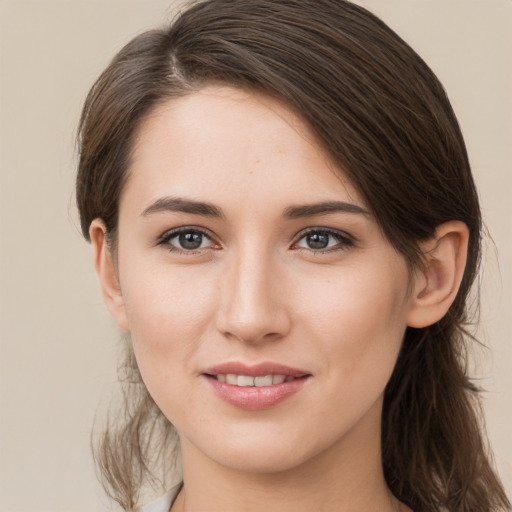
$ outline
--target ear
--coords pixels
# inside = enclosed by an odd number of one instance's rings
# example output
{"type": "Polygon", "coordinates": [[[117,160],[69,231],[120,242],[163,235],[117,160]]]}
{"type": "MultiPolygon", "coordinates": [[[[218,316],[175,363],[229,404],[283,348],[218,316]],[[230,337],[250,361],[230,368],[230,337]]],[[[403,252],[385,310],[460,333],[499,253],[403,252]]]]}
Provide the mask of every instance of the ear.
{"type": "Polygon", "coordinates": [[[435,323],[444,316],[455,299],[461,283],[466,263],[469,234],[466,224],[460,221],[451,221],[438,226],[434,238],[422,244],[425,260],[425,267],[417,272],[415,276],[414,289],[411,306],[407,319],[408,326],[418,328],[426,327],[435,323]]]}
{"type": "Polygon", "coordinates": [[[106,241],[106,226],[102,219],[97,218],[92,221],[89,229],[89,233],[94,253],[94,263],[102,291],[104,300],[109,310],[117,324],[123,331],[129,332],[129,325],[125,310],[125,306],[114,261],[110,250],[106,241]]]}

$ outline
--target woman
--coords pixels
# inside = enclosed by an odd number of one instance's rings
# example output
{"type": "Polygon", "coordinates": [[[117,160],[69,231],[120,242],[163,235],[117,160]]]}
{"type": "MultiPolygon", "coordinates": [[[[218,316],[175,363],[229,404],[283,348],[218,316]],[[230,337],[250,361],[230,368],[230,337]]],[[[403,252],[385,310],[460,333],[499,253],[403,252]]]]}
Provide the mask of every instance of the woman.
{"type": "Polygon", "coordinates": [[[481,220],[477,197],[460,129],[441,85],[420,57],[382,22],[360,7],[338,0],[209,0],[190,7],[167,29],[148,32],[134,39],[118,54],[93,87],[83,108],[77,198],[84,236],[93,243],[96,268],[108,309],[127,336],[127,381],[125,421],[106,430],[97,454],[107,491],[126,509],[136,506],[140,490],[159,466],[170,463],[175,431],[181,448],[183,482],[153,506],[162,511],[245,510],[284,510],[475,511],[510,510],[510,504],[490,464],[479,425],[477,391],[465,371],[467,298],[479,264],[481,220]]]}

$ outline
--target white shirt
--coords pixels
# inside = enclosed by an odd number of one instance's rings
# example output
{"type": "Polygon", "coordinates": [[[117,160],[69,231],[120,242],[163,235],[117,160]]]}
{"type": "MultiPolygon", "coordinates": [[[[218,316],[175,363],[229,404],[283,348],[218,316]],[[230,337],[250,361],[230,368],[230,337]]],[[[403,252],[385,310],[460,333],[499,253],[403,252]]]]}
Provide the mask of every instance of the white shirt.
{"type": "Polygon", "coordinates": [[[132,512],[169,512],[171,505],[177,496],[182,486],[181,482],[165,494],[157,499],[137,509],[132,512]]]}

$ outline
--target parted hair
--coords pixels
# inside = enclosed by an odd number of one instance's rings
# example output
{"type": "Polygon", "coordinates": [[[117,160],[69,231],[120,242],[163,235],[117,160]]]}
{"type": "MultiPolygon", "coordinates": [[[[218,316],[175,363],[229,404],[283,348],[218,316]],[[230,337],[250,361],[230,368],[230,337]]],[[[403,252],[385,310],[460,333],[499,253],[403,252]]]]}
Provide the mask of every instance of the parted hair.
{"type": "MultiPolygon", "coordinates": [[[[469,229],[468,259],[459,292],[445,317],[428,328],[407,328],[394,372],[386,388],[382,419],[382,462],[387,483],[395,496],[416,511],[482,512],[510,510],[510,504],[492,466],[483,429],[478,390],[468,374],[466,352],[475,341],[467,329],[473,319],[468,297],[479,268],[482,224],[479,203],[461,130],[443,87],[426,63],[389,27],[368,11],[345,0],[209,0],[194,2],[164,28],[143,33],[127,43],[93,85],[83,108],[78,134],[79,158],[76,193],[83,234],[86,240],[92,219],[104,219],[109,246],[115,253],[119,198],[129,175],[130,159],[138,126],[158,105],[172,98],[190,94],[209,84],[223,84],[272,96],[294,110],[312,130],[318,142],[362,196],[391,244],[404,256],[411,270],[423,264],[419,242],[432,238],[438,225],[451,220],[463,221],[469,229]]],[[[144,387],[128,341],[125,371],[128,375],[123,414],[104,431],[93,451],[107,493],[127,510],[135,506],[143,483],[152,479],[155,440],[164,454],[171,446],[173,427],[162,415],[144,387]]]]}

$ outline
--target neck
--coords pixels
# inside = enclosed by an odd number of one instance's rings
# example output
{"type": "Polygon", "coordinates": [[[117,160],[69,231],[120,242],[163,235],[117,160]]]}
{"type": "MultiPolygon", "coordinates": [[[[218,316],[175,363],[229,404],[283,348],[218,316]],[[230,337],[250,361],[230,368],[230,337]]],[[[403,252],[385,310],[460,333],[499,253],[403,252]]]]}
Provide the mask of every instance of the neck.
{"type": "Polygon", "coordinates": [[[309,512],[313,510],[344,512],[359,510],[377,510],[387,512],[406,511],[391,494],[385,482],[381,463],[380,428],[375,429],[375,423],[380,427],[380,407],[371,413],[373,417],[365,419],[342,438],[325,450],[304,462],[289,469],[276,472],[258,473],[243,471],[220,465],[208,458],[186,439],[181,438],[184,486],[173,507],[171,512],[198,512],[203,510],[229,512],[243,510],[249,512],[264,510],[268,512],[309,512]]]}

